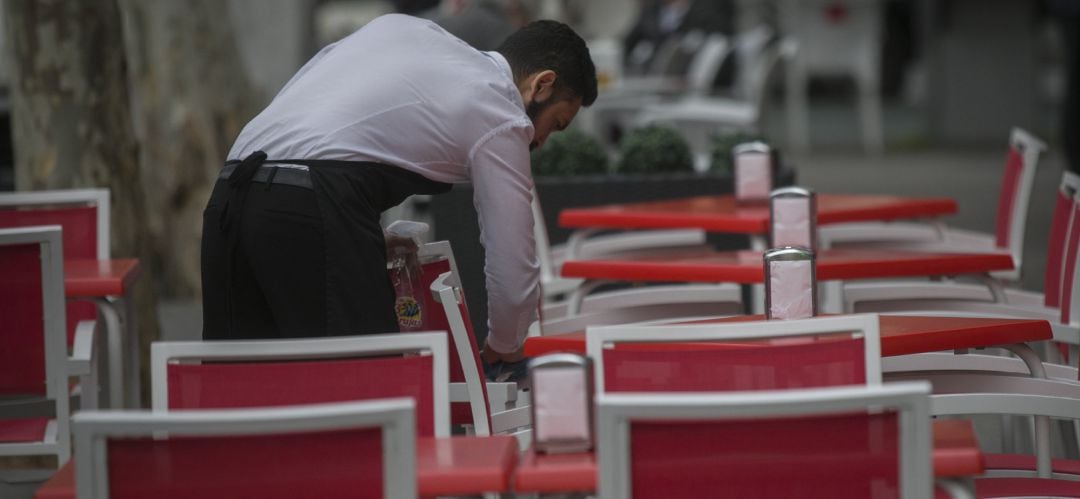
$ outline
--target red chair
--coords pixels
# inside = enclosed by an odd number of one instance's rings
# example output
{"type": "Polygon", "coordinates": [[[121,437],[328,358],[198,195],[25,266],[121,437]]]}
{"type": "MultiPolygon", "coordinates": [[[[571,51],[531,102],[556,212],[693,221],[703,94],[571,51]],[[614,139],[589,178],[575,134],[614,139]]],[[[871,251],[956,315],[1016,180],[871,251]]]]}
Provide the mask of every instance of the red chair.
{"type": "Polygon", "coordinates": [[[317,497],[416,498],[414,401],[407,398],[386,399],[299,407],[162,412],[81,412],[72,419],[76,442],[76,492],[79,499],[170,498],[223,498],[246,497],[273,498],[317,497]]]}
{"type": "Polygon", "coordinates": [[[0,318],[0,389],[0,456],[55,455],[61,466],[70,456],[69,409],[69,377],[80,376],[83,406],[95,407],[96,373],[93,367],[94,321],[84,321],[77,325],[73,352],[69,357],[65,339],[65,319],[61,229],[55,226],[13,229],[0,229],[0,318]]]}
{"type": "Polygon", "coordinates": [[[1010,134],[1009,145],[998,198],[995,232],[991,234],[962,230],[950,227],[900,223],[864,223],[840,224],[822,227],[819,232],[820,241],[826,247],[847,247],[851,245],[877,245],[896,249],[938,251],[945,250],[972,252],[1007,251],[1013,258],[1015,269],[994,273],[995,277],[1011,282],[1019,281],[1022,269],[1026,222],[1032,187],[1040,155],[1047,148],[1046,144],[1021,128],[1013,128],[1010,134]]]}
{"type": "MultiPolygon", "coordinates": [[[[483,436],[506,432],[515,427],[513,421],[507,421],[508,414],[519,414],[523,411],[505,413],[515,407],[518,400],[517,383],[486,382],[479,354],[479,347],[472,328],[467,305],[461,290],[458,270],[449,241],[438,241],[421,246],[422,275],[421,282],[423,289],[431,291],[424,294],[424,300],[422,304],[424,329],[434,331],[440,330],[448,333],[450,348],[450,412],[451,426],[468,425],[476,435],[483,436]],[[498,425],[493,421],[493,414],[501,414],[496,417],[498,425]]],[[[527,420],[517,425],[527,425],[527,420]]]]}
{"type": "Polygon", "coordinates": [[[598,392],[669,392],[772,390],[847,385],[879,385],[881,381],[879,323],[877,315],[866,314],[784,321],[767,321],[651,326],[617,326],[591,327],[587,329],[587,355],[595,361],[596,388],[598,392]]]}
{"type": "Polygon", "coordinates": [[[151,348],[152,408],[159,412],[180,410],[261,407],[350,401],[407,396],[416,400],[416,423],[419,436],[449,437],[447,374],[447,342],[443,332],[429,333],[368,335],[297,340],[186,342],[155,342],[151,348]]]}
{"type": "MultiPolygon", "coordinates": [[[[60,225],[63,229],[63,260],[109,259],[111,255],[110,240],[110,193],[108,189],[76,189],[72,190],[37,191],[0,193],[0,228],[8,228],[50,225],[60,225]]],[[[109,384],[106,399],[109,406],[117,407],[121,405],[119,397],[122,392],[121,315],[119,309],[105,298],[92,301],[71,301],[67,303],[67,343],[70,348],[75,338],[75,325],[84,320],[95,320],[99,311],[103,316],[108,337],[109,384]]]]}
{"type": "Polygon", "coordinates": [[[877,386],[853,386],[792,390],[715,393],[607,393],[597,396],[599,498],[741,497],[768,498],[814,497],[874,499],[931,497],[932,483],[927,383],[906,383],[877,386]]]}

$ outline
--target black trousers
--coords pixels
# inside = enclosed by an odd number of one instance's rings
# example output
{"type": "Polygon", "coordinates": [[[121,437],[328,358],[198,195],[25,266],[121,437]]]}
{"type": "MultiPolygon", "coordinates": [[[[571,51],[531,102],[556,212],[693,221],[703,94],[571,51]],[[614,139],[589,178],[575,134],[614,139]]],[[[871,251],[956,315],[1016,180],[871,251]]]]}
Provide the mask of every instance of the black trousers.
{"type": "Polygon", "coordinates": [[[218,179],[204,214],[202,248],[202,274],[204,317],[203,339],[265,339],[384,333],[399,331],[393,308],[394,292],[386,271],[385,244],[379,218],[382,211],[397,204],[413,193],[434,194],[447,191],[449,185],[433,182],[411,172],[381,164],[332,161],[287,161],[310,165],[311,186],[303,187],[275,181],[273,177],[241,182],[218,179]]]}

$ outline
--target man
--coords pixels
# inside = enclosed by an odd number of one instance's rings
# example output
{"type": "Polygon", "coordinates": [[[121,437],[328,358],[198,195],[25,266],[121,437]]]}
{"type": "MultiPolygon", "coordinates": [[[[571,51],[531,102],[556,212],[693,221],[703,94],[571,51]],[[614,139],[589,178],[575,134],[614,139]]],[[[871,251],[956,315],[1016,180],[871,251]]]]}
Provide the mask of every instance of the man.
{"type": "Polygon", "coordinates": [[[531,23],[509,37],[496,52],[479,52],[431,22],[394,14],[378,18],[353,34],[319,52],[285,86],[266,109],[246,125],[236,142],[204,213],[202,263],[205,339],[275,338],[397,332],[393,290],[386,272],[386,249],[378,215],[413,194],[435,194],[447,191],[451,183],[471,181],[487,258],[485,269],[489,298],[489,335],[481,353],[487,363],[520,361],[524,336],[539,304],[538,264],[532,235],[530,149],[541,146],[549,135],[568,126],[582,105],[590,105],[596,98],[596,72],[583,40],[565,25],[548,20],[531,23]]]}

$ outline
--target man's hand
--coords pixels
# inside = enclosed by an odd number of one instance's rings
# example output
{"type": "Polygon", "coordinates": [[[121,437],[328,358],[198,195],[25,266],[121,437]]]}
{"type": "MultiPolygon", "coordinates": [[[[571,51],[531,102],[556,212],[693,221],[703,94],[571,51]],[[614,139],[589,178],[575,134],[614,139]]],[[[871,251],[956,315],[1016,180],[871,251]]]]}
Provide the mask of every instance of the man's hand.
{"type": "Polygon", "coordinates": [[[513,352],[507,353],[501,353],[494,350],[485,342],[485,343],[480,352],[480,356],[484,363],[490,365],[499,362],[517,362],[524,359],[523,351],[523,347],[513,352]]]}

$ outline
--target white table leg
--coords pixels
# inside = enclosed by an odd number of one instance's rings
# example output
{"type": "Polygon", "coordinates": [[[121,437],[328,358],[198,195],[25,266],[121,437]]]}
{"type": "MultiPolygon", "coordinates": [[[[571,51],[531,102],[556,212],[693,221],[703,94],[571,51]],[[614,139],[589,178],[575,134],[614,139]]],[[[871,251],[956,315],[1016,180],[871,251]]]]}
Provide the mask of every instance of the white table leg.
{"type": "Polygon", "coordinates": [[[104,407],[118,409],[123,407],[123,364],[121,320],[117,308],[106,298],[92,298],[91,301],[96,305],[98,312],[105,321],[105,325],[107,369],[107,390],[104,407]]]}

